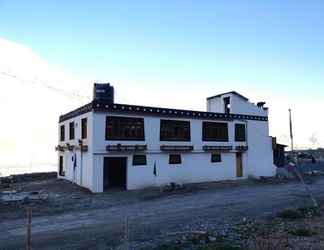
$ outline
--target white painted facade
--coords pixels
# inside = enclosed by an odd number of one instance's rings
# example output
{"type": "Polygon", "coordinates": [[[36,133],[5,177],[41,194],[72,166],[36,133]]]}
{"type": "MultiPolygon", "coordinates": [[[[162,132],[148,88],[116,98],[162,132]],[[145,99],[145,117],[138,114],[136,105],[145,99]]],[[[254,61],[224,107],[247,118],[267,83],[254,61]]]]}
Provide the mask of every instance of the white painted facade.
{"type": "MultiPolygon", "coordinates": [[[[61,125],[65,125],[65,141],[59,141],[59,145],[64,146],[67,142],[71,145],[77,145],[81,137],[81,118],[88,117],[88,138],[83,140],[83,144],[88,146],[86,153],[76,149],[70,151],[58,152],[59,156],[63,156],[63,165],[65,176],[58,175],[59,178],[64,178],[95,192],[103,192],[104,157],[127,157],[126,178],[126,189],[130,190],[165,184],[172,182],[179,183],[189,183],[239,179],[251,176],[273,176],[275,172],[275,167],[273,163],[272,141],[269,132],[268,121],[244,119],[218,120],[228,123],[228,142],[220,142],[202,141],[202,121],[218,121],[214,119],[202,118],[169,117],[156,115],[118,112],[111,112],[92,110],[63,121],[59,123],[59,134],[61,125]],[[110,115],[128,117],[144,117],[145,141],[109,141],[105,139],[106,119],[110,115]],[[187,142],[160,141],[160,119],[185,120],[190,122],[191,140],[187,142]],[[132,166],[133,152],[110,152],[106,150],[106,145],[147,145],[147,150],[137,154],[146,154],[148,164],[144,166],[132,166]],[[159,150],[161,145],[184,145],[193,146],[193,150],[189,152],[181,152],[182,164],[169,165],[169,152],[159,150]],[[221,152],[221,162],[211,163],[211,153],[203,150],[203,145],[214,146],[233,146],[232,150],[221,152]],[[248,146],[247,150],[242,153],[243,177],[237,177],[236,170],[236,146],[248,146]],[[236,123],[243,123],[246,127],[246,142],[236,142],[234,136],[236,123]],[[71,121],[75,121],[75,140],[69,140],[69,125],[71,121]],[[152,174],[155,163],[157,175],[152,174]],[[76,154],[77,161],[75,165],[72,159],[76,154]]],[[[224,113],[224,106],[222,101],[224,97],[230,97],[231,103],[231,113],[248,115],[267,116],[268,111],[249,102],[234,93],[227,93],[207,100],[207,112],[213,112],[224,113]]]]}

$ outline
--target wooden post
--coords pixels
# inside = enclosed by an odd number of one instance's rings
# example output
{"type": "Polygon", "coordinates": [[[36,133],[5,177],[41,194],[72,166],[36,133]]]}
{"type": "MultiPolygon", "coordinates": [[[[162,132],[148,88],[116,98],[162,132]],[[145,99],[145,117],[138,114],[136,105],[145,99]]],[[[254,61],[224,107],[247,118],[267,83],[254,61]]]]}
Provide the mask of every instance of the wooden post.
{"type": "Polygon", "coordinates": [[[32,212],[31,208],[27,208],[26,210],[27,214],[27,235],[26,246],[26,250],[31,250],[31,228],[32,216],[32,212]]]}
{"type": "Polygon", "coordinates": [[[125,250],[129,250],[129,219],[127,215],[125,218],[125,233],[124,231],[125,235],[124,242],[125,250]]]}

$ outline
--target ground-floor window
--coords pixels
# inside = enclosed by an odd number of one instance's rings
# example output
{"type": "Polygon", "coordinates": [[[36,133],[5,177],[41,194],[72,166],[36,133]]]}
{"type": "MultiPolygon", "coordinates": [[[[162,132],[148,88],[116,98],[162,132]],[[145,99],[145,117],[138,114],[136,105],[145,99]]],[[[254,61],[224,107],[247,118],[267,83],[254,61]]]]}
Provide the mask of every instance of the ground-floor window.
{"type": "Polygon", "coordinates": [[[147,165],[147,160],[146,155],[134,155],[133,158],[133,166],[140,166],[147,165]]]}
{"type": "Polygon", "coordinates": [[[221,154],[217,153],[213,153],[212,155],[211,153],[211,162],[213,163],[217,163],[222,161],[221,158],[221,154]]]}
{"type": "Polygon", "coordinates": [[[169,157],[169,164],[181,164],[181,155],[179,154],[170,154],[169,157]]]}
{"type": "Polygon", "coordinates": [[[64,156],[59,156],[59,175],[61,176],[65,176],[64,166],[63,157],[64,156]]]}

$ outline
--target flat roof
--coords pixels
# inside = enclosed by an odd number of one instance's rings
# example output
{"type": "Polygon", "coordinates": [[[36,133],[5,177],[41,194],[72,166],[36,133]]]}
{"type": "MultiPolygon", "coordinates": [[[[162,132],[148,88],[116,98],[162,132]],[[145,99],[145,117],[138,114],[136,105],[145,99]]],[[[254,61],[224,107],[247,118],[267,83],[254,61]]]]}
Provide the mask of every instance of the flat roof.
{"type": "Polygon", "coordinates": [[[73,118],[85,113],[93,111],[96,112],[102,112],[121,113],[130,114],[147,115],[165,117],[187,118],[196,119],[219,120],[231,120],[235,119],[240,120],[251,120],[268,121],[268,116],[262,116],[239,114],[231,114],[209,112],[188,110],[174,109],[155,107],[144,106],[123,104],[111,104],[95,101],[93,101],[85,105],[59,117],[59,123],[73,118]]]}
{"type": "Polygon", "coordinates": [[[245,100],[246,101],[250,100],[247,98],[235,91],[229,91],[231,92],[227,92],[216,95],[209,97],[207,97],[207,100],[223,96],[223,95],[232,94],[236,95],[241,98],[245,100]]]}

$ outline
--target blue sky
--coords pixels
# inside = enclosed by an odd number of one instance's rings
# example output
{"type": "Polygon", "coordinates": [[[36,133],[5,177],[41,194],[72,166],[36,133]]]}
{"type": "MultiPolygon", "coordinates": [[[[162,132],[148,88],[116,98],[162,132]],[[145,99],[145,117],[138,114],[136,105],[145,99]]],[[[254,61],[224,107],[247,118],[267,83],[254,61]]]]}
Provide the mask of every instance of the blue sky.
{"type": "Polygon", "coordinates": [[[224,81],[234,82],[252,87],[287,91],[291,87],[298,88],[292,92],[304,95],[304,89],[310,90],[314,87],[318,90],[324,90],[322,82],[324,76],[323,69],[324,39],[323,27],[324,3],[320,1],[264,1],[253,1],[34,1],[1,1],[0,34],[5,38],[28,45],[49,62],[60,66],[78,75],[94,75],[99,79],[108,79],[107,75],[122,73],[141,79],[141,75],[153,79],[158,78],[167,81],[192,82],[204,82],[208,85],[224,81]]]}
{"type": "MultiPolygon", "coordinates": [[[[302,147],[324,146],[323,118],[324,102],[324,1],[271,0],[225,1],[179,1],[28,1],[0,0],[0,70],[11,68],[12,73],[19,72],[23,78],[40,78],[64,89],[90,94],[93,81],[110,82],[115,86],[117,101],[125,103],[205,110],[205,97],[228,91],[235,90],[250,98],[254,102],[265,100],[270,109],[270,135],[278,136],[280,142],[289,143],[288,108],[293,108],[295,141],[297,146],[302,147]],[[310,136],[318,138],[316,143],[310,143],[310,136]],[[54,72],[67,72],[58,76],[54,72]],[[56,68],[53,72],[49,68],[56,68]]],[[[5,94],[22,87],[18,83],[2,76],[0,80],[0,109],[9,105],[26,114],[32,109],[35,113],[32,121],[27,130],[21,132],[22,137],[29,133],[34,136],[26,137],[25,142],[38,136],[39,142],[31,152],[30,162],[40,147],[47,148],[43,155],[50,155],[56,162],[55,153],[51,151],[57,140],[57,116],[85,102],[80,101],[74,102],[48,90],[32,89],[26,85],[20,98],[28,103],[29,110],[24,106],[19,106],[5,94]],[[40,107],[37,102],[39,95],[45,100],[40,107]],[[32,131],[40,131],[40,135],[32,131]]],[[[5,128],[12,129],[12,133],[0,128],[0,151],[11,148],[13,152],[23,151],[24,147],[20,145],[21,139],[12,127],[13,119],[5,128]],[[11,141],[16,135],[15,144],[11,141]]],[[[20,124],[18,115],[16,123],[20,124]]],[[[8,117],[13,113],[8,111],[8,117]]]]}

